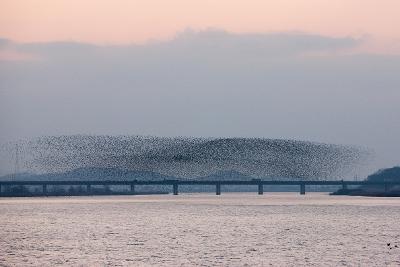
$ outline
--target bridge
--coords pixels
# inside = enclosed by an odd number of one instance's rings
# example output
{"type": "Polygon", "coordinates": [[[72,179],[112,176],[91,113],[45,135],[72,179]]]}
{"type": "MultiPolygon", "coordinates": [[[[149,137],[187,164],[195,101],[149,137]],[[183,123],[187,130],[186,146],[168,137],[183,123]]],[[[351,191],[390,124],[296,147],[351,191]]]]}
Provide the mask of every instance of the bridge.
{"type": "Polygon", "coordinates": [[[221,185],[252,185],[258,187],[258,194],[261,195],[264,193],[264,185],[286,185],[299,186],[299,191],[303,196],[306,192],[306,186],[321,185],[326,185],[341,186],[344,190],[351,186],[371,185],[382,186],[386,193],[391,185],[400,185],[400,181],[363,181],[341,180],[310,180],[306,181],[294,180],[269,180],[254,179],[250,180],[155,180],[151,181],[133,180],[109,180],[105,181],[95,180],[86,180],[74,181],[70,180],[58,181],[0,181],[0,197],[4,186],[41,186],[43,195],[47,195],[47,186],[61,185],[66,186],[68,185],[73,186],[86,186],[86,190],[89,194],[91,191],[91,186],[96,186],[123,185],[130,186],[130,190],[132,194],[135,193],[135,185],[162,185],[171,186],[174,195],[178,195],[180,185],[207,185],[215,186],[216,195],[221,195],[221,185]]]}

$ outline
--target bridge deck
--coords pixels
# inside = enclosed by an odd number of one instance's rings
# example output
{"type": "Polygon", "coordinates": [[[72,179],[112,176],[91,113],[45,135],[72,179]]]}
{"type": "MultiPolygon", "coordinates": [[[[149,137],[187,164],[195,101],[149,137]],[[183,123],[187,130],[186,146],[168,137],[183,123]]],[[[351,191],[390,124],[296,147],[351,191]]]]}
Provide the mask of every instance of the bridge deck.
{"type": "Polygon", "coordinates": [[[24,185],[31,185],[42,186],[43,195],[47,195],[47,185],[81,185],[86,186],[88,192],[90,192],[92,185],[131,185],[131,191],[134,192],[135,185],[168,185],[172,186],[174,195],[178,195],[178,185],[212,185],[216,186],[216,194],[221,195],[221,185],[253,185],[258,186],[258,194],[263,195],[263,185],[295,185],[300,186],[300,194],[305,194],[306,186],[319,185],[333,185],[342,186],[343,189],[347,189],[348,186],[355,185],[379,185],[384,186],[385,190],[386,191],[390,185],[400,185],[400,181],[363,181],[341,180],[310,180],[306,181],[294,180],[268,180],[255,179],[251,180],[157,180],[151,181],[129,180],[107,180],[103,181],[97,180],[84,180],[74,181],[70,180],[56,181],[0,181],[0,194],[1,196],[3,186],[24,185]]]}
{"type": "Polygon", "coordinates": [[[28,180],[24,181],[0,181],[0,185],[173,185],[175,184],[182,185],[256,185],[262,184],[263,185],[334,185],[386,185],[384,184],[393,185],[400,185],[400,181],[362,181],[340,180],[309,180],[305,181],[295,180],[155,180],[151,181],[131,180],[78,180],[80,181],[68,180],[48,181],[42,180],[28,180]]]}

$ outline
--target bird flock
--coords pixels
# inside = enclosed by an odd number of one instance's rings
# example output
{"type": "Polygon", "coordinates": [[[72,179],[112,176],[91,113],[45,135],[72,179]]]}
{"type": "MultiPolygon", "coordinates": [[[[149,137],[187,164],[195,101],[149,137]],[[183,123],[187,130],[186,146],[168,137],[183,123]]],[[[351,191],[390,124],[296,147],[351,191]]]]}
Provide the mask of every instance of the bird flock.
{"type": "Polygon", "coordinates": [[[115,168],[125,170],[149,171],[165,175],[189,179],[206,176],[225,171],[233,171],[256,178],[329,179],[340,179],[359,165],[366,159],[368,152],[364,149],[358,147],[289,140],[258,138],[208,138],[174,137],[132,136],[80,135],[71,135],[67,136],[47,136],[18,142],[20,163],[26,170],[38,173],[50,173],[70,171],[79,168],[115,168]]]}

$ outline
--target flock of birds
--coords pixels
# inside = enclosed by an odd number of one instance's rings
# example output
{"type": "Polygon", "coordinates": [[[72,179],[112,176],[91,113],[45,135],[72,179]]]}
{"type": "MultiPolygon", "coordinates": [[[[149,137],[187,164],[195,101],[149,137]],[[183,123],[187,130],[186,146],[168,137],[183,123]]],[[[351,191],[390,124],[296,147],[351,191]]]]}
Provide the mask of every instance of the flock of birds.
{"type": "Polygon", "coordinates": [[[396,244],[387,243],[387,246],[390,250],[394,248],[398,248],[400,247],[396,244]]]}
{"type": "Polygon", "coordinates": [[[202,177],[223,171],[233,171],[259,178],[276,177],[281,177],[304,179],[339,179],[365,160],[368,152],[361,148],[348,146],[289,140],[257,138],[210,138],[131,136],[77,135],[67,136],[49,136],[18,142],[20,163],[24,169],[38,173],[50,173],[70,171],[79,168],[115,168],[127,170],[149,171],[165,175],[186,178],[202,177]]]}

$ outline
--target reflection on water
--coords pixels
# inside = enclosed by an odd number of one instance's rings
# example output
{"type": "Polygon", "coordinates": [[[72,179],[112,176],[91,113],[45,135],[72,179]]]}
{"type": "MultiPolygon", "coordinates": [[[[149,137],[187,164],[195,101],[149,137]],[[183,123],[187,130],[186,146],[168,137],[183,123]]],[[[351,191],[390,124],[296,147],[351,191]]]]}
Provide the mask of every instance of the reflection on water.
{"type": "Polygon", "coordinates": [[[207,266],[293,266],[297,265],[318,266],[369,266],[400,265],[400,245],[400,198],[377,198],[333,196],[318,193],[301,196],[295,193],[267,193],[261,197],[254,193],[232,194],[227,193],[220,196],[209,194],[186,194],[178,195],[75,197],[33,198],[0,198],[0,265],[13,266],[35,265],[40,266],[69,265],[100,266],[108,265],[117,266],[180,266],[202,265],[207,266]]]}

